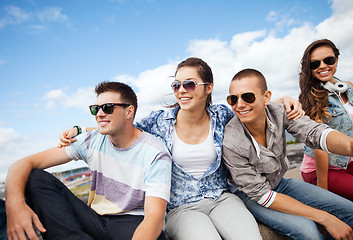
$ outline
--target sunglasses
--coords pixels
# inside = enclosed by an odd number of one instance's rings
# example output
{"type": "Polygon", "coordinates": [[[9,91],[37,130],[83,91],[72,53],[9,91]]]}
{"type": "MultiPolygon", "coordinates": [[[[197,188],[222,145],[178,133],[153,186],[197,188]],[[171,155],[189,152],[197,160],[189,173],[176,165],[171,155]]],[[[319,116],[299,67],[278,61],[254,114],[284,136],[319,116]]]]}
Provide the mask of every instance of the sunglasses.
{"type": "MultiPolygon", "coordinates": [[[[256,98],[255,94],[251,92],[246,92],[248,93],[244,93],[240,95],[241,99],[248,103],[252,103],[255,102],[256,98]]],[[[228,104],[232,106],[236,104],[238,99],[239,99],[239,97],[238,95],[229,95],[228,97],[227,95],[227,100],[228,104]]]]}
{"type": "Polygon", "coordinates": [[[132,104],[120,103],[104,103],[106,104],[98,105],[90,105],[89,108],[92,115],[97,115],[97,114],[99,111],[99,109],[103,109],[101,110],[106,114],[112,114],[114,110],[114,107],[117,106],[127,107],[131,105],[132,104]]]}
{"type": "MultiPolygon", "coordinates": [[[[330,56],[331,57],[326,57],[326,58],[322,60],[325,64],[330,65],[331,65],[335,64],[336,60],[336,57],[330,56]]],[[[316,69],[320,66],[321,62],[320,60],[310,61],[310,66],[311,70],[315,70],[316,69]]]]}
{"type": "Polygon", "coordinates": [[[185,90],[188,91],[194,91],[196,86],[199,85],[208,85],[209,83],[202,82],[200,83],[196,83],[195,81],[191,80],[187,80],[183,81],[183,83],[179,82],[181,81],[176,81],[172,82],[171,86],[175,94],[176,93],[179,91],[181,84],[185,90]]]}

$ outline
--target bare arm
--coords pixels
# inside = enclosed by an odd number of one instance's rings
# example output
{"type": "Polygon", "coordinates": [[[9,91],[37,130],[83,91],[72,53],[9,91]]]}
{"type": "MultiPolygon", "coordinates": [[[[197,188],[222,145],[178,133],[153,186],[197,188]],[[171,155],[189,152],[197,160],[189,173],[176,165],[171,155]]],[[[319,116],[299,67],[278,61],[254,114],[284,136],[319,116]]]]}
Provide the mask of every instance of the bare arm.
{"type": "Polygon", "coordinates": [[[7,224],[7,231],[9,239],[26,239],[25,234],[26,233],[30,239],[38,239],[33,229],[32,224],[34,224],[39,231],[44,232],[45,231],[37,216],[25,202],[24,192],[26,183],[29,175],[32,169],[42,169],[68,162],[70,160],[67,155],[65,149],[53,148],[27,157],[26,157],[12,164],[9,169],[6,181],[6,202],[7,224]]]}
{"type": "Polygon", "coordinates": [[[328,150],[332,153],[348,156],[353,156],[353,138],[351,138],[340,132],[336,131],[332,131],[327,135],[326,142],[328,150]]]}
{"type": "Polygon", "coordinates": [[[340,220],[336,217],[324,211],[313,208],[298,201],[288,196],[283,194],[277,193],[276,197],[274,201],[269,208],[279,211],[294,215],[305,217],[314,221],[324,226],[329,233],[336,239],[352,239],[353,235],[352,229],[345,223],[340,220]]]}
{"type": "Polygon", "coordinates": [[[315,154],[316,173],[317,177],[317,186],[318,186],[327,190],[328,190],[328,162],[329,154],[322,150],[316,149],[314,150],[315,154]]]}
{"type": "Polygon", "coordinates": [[[141,223],[136,230],[132,239],[135,240],[143,239],[144,240],[149,239],[153,240],[157,239],[161,232],[163,228],[167,201],[161,198],[155,197],[146,197],[144,209],[145,213],[144,219],[141,223]]]}

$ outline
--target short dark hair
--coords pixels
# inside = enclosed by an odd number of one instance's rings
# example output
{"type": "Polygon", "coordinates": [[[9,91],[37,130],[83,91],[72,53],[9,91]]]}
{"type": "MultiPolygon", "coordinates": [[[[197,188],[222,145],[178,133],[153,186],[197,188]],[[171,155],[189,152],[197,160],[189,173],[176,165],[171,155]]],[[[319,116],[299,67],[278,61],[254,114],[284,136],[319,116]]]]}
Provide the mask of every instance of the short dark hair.
{"type": "Polygon", "coordinates": [[[113,82],[106,81],[99,83],[95,88],[95,92],[97,96],[105,92],[115,92],[120,94],[120,97],[122,101],[122,103],[126,103],[132,105],[134,108],[134,117],[135,117],[138,105],[137,102],[137,97],[135,93],[130,86],[120,82],[113,82]]]}
{"type": "Polygon", "coordinates": [[[232,81],[239,80],[240,80],[247,77],[257,77],[259,85],[260,88],[262,92],[264,92],[268,90],[266,80],[263,74],[259,71],[255,69],[247,68],[248,69],[244,69],[235,74],[233,78],[232,77],[232,81]]]}

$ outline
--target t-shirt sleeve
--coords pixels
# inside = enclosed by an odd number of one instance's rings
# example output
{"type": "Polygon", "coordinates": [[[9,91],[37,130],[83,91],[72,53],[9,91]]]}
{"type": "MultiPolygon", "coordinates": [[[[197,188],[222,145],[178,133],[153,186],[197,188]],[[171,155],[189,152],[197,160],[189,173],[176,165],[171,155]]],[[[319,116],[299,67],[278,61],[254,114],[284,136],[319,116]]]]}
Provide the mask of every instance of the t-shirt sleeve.
{"type": "Polygon", "coordinates": [[[144,189],[146,193],[146,196],[152,196],[161,198],[169,202],[170,196],[171,174],[171,158],[168,152],[161,152],[156,155],[155,159],[150,166],[146,172],[144,182],[144,189]]]}
{"type": "Polygon", "coordinates": [[[82,160],[86,162],[87,162],[87,155],[90,143],[91,137],[92,136],[91,133],[93,131],[89,131],[91,132],[81,134],[76,137],[77,139],[77,141],[73,143],[69,146],[65,148],[66,152],[70,159],[75,160],[82,160]]]}

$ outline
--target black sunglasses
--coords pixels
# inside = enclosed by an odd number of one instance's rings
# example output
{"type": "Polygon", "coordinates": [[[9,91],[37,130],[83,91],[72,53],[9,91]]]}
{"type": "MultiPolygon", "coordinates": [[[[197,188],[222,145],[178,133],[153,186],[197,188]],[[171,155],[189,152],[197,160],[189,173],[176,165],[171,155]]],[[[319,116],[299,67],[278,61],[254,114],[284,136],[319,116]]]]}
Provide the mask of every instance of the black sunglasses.
{"type": "MultiPolygon", "coordinates": [[[[255,102],[256,98],[255,94],[251,92],[246,92],[248,93],[244,93],[239,96],[244,100],[244,101],[248,103],[252,103],[255,102]]],[[[228,104],[232,106],[236,104],[239,97],[238,95],[229,95],[228,94],[227,99],[228,104]]]]}
{"type": "MultiPolygon", "coordinates": [[[[335,64],[336,60],[336,57],[330,56],[322,60],[325,64],[330,65],[331,65],[335,64]]],[[[315,60],[310,62],[310,66],[311,70],[315,70],[316,69],[320,66],[321,62],[320,60],[315,60]]]]}
{"type": "Polygon", "coordinates": [[[176,81],[172,82],[171,86],[173,90],[175,93],[179,91],[181,84],[186,91],[191,91],[195,90],[196,85],[208,85],[209,83],[202,82],[200,83],[196,83],[195,81],[191,80],[186,80],[182,82],[184,83],[179,82],[181,81],[176,81]]]}
{"type": "Polygon", "coordinates": [[[114,107],[117,106],[127,107],[131,105],[132,104],[120,103],[104,103],[106,104],[98,105],[90,105],[89,108],[92,115],[97,115],[97,114],[99,111],[99,109],[103,109],[101,110],[106,114],[112,114],[114,110],[114,107]]]}

